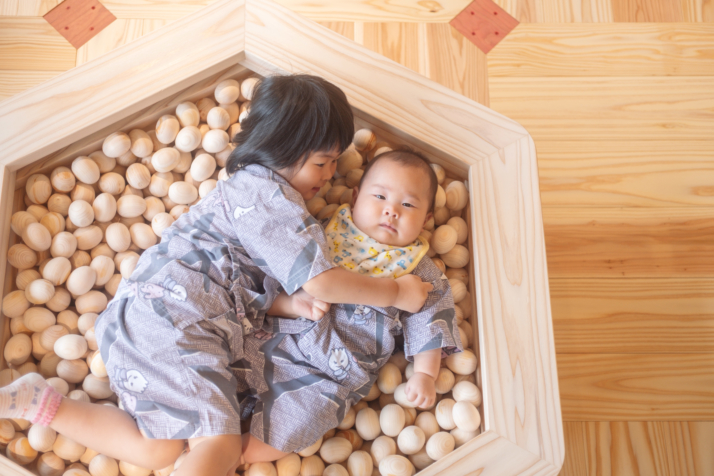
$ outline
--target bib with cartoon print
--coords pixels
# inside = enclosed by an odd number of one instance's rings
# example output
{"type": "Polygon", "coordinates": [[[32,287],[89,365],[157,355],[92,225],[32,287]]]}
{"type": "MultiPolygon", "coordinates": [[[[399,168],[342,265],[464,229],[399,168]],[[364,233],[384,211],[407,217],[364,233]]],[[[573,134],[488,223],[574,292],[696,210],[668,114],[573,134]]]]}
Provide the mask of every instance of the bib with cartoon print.
{"type": "Polygon", "coordinates": [[[402,247],[398,247],[381,244],[358,229],[353,222],[349,204],[343,204],[335,211],[326,228],[326,233],[330,247],[331,258],[334,263],[348,270],[375,277],[389,277],[396,278],[410,273],[416,266],[429,249],[429,243],[420,235],[412,244],[402,247]]]}

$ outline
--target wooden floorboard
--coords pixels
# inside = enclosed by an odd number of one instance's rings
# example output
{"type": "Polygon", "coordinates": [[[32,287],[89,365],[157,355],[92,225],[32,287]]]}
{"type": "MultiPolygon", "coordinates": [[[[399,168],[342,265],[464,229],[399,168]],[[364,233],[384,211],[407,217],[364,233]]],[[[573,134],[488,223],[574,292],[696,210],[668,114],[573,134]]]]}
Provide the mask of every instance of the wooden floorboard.
{"type": "Polygon", "coordinates": [[[565,446],[565,457],[562,469],[558,476],[587,476],[587,457],[585,439],[585,422],[564,422],[563,426],[565,446]]]}
{"type": "Polygon", "coordinates": [[[137,39],[150,32],[166,24],[171,20],[143,19],[118,19],[77,50],[76,64],[79,65],[83,64],[133,40],[137,39]]]}
{"type": "Polygon", "coordinates": [[[0,70],[64,71],[74,67],[76,58],[76,50],[46,21],[42,18],[22,17],[0,17],[0,70]]]}
{"type": "Polygon", "coordinates": [[[14,70],[0,70],[0,101],[1,101],[32,87],[40,84],[62,73],[62,71],[14,70]]]}
{"type": "Polygon", "coordinates": [[[611,0],[493,0],[497,4],[522,23],[571,23],[594,22],[598,23],[613,22],[611,0]]]}

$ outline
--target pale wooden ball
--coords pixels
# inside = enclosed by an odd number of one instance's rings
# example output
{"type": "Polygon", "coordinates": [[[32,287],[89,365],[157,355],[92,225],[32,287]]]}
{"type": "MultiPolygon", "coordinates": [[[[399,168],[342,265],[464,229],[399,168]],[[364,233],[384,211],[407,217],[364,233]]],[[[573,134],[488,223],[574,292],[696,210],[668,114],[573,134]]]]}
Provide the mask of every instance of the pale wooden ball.
{"type": "Polygon", "coordinates": [[[27,179],[25,190],[26,188],[26,194],[30,201],[35,204],[43,204],[47,202],[53,191],[50,179],[46,176],[42,174],[34,174],[27,179]]]}
{"type": "Polygon", "coordinates": [[[453,228],[457,231],[457,244],[464,244],[468,237],[468,226],[466,222],[463,218],[459,217],[452,217],[447,221],[447,225],[451,226],[453,228]]]}
{"type": "Polygon", "coordinates": [[[147,206],[144,198],[136,195],[125,195],[117,200],[117,212],[120,217],[131,218],[142,216],[145,211],[147,206]]]}
{"type": "Polygon", "coordinates": [[[84,360],[77,359],[75,360],[60,360],[57,364],[55,370],[58,376],[69,383],[76,384],[82,382],[89,373],[89,368],[84,360]]]}
{"type": "Polygon", "coordinates": [[[171,147],[167,147],[157,151],[152,155],[151,164],[157,173],[171,172],[179,163],[181,156],[180,152],[177,148],[171,147]]]}
{"type": "MultiPolygon", "coordinates": [[[[93,160],[97,165],[101,174],[107,173],[112,171],[116,166],[116,158],[109,156],[105,154],[100,150],[89,154],[89,158],[93,160]]],[[[124,154],[120,154],[118,157],[124,154]]]]}
{"type": "Polygon", "coordinates": [[[238,81],[231,79],[227,79],[220,82],[216,87],[214,91],[214,97],[218,103],[231,103],[237,101],[240,95],[240,87],[238,81]]]}
{"type": "Polygon", "coordinates": [[[175,141],[175,148],[183,152],[190,152],[196,149],[201,145],[202,137],[200,130],[195,126],[186,126],[181,129],[177,135],[175,141]]]}
{"type": "Polygon", "coordinates": [[[456,425],[460,429],[473,432],[480,429],[481,421],[480,415],[476,407],[468,401],[461,401],[455,403],[452,410],[453,414],[453,419],[456,425]]]}
{"type": "Polygon", "coordinates": [[[108,376],[107,372],[106,367],[100,353],[98,351],[93,358],[89,367],[92,374],[98,377],[106,377],[108,376]]]}
{"type": "Polygon", "coordinates": [[[200,121],[200,114],[197,106],[191,102],[187,101],[179,104],[176,109],[175,114],[179,122],[182,127],[187,127],[191,126],[195,127],[199,125],[200,121]]]}
{"type": "Polygon", "coordinates": [[[98,195],[94,200],[92,204],[92,207],[94,211],[95,220],[99,222],[109,222],[115,217],[117,209],[117,203],[115,197],[110,193],[106,192],[98,195]]]}
{"type": "Polygon", "coordinates": [[[191,203],[198,198],[198,189],[193,185],[183,181],[179,181],[171,184],[169,188],[168,195],[171,200],[177,204],[186,205],[191,203]]]}
{"type": "Polygon", "coordinates": [[[56,317],[51,311],[43,307],[37,306],[28,309],[23,315],[24,325],[33,332],[41,332],[56,323],[56,317]]]}
{"type": "Polygon", "coordinates": [[[226,148],[229,142],[229,138],[227,132],[223,130],[219,129],[212,129],[207,132],[204,136],[202,142],[202,146],[205,151],[209,153],[216,153],[221,151],[226,148]]]}
{"type": "Polygon", "coordinates": [[[80,314],[91,313],[99,313],[105,309],[108,301],[106,295],[99,291],[90,291],[85,294],[76,298],[75,301],[75,307],[80,314]]]}
{"type": "Polygon", "coordinates": [[[60,312],[66,310],[69,306],[71,302],[72,297],[70,293],[62,286],[57,286],[55,289],[55,293],[51,299],[44,304],[49,309],[54,312],[60,312]]]}
{"type": "Polygon", "coordinates": [[[349,189],[358,186],[364,173],[364,170],[358,168],[349,171],[346,176],[346,185],[349,189]]]}
{"type": "Polygon", "coordinates": [[[442,400],[436,405],[435,414],[437,421],[442,429],[446,430],[450,430],[456,427],[453,417],[452,411],[453,407],[456,402],[452,399],[447,398],[442,400]]]}
{"type": "Polygon", "coordinates": [[[275,462],[275,466],[278,474],[278,476],[298,476],[300,471],[301,459],[297,453],[291,453],[279,459],[275,462]]]}
{"type": "Polygon", "coordinates": [[[452,390],[454,398],[456,402],[466,401],[477,407],[482,404],[482,395],[481,391],[474,383],[467,381],[461,381],[456,384],[452,390]]]}
{"type": "Polygon", "coordinates": [[[359,168],[363,163],[363,159],[360,153],[352,146],[346,149],[338,158],[337,163],[337,172],[342,176],[346,176],[349,171],[359,168]]]}
{"type": "Polygon", "coordinates": [[[22,244],[15,244],[9,248],[7,258],[10,265],[19,270],[25,270],[34,267],[38,261],[37,253],[26,245],[22,244]]]}
{"type": "Polygon", "coordinates": [[[69,385],[66,381],[58,377],[52,377],[47,379],[47,383],[64,396],[68,394],[70,390],[69,385]]]}
{"type": "Polygon", "coordinates": [[[150,226],[144,223],[135,223],[130,228],[131,239],[134,244],[143,250],[147,249],[157,243],[157,237],[150,226]]]}
{"type": "MultiPolygon", "coordinates": [[[[66,223],[65,219],[63,215],[57,212],[50,212],[41,218],[40,223],[47,228],[50,233],[50,236],[53,237],[57,234],[65,230],[66,223]]],[[[71,202],[68,197],[65,196],[69,202],[68,202],[67,210],[71,202]]]]}
{"type": "Polygon", "coordinates": [[[68,216],[76,226],[81,227],[90,225],[94,220],[94,211],[91,204],[82,200],[75,200],[70,204],[68,211],[68,216]]]}
{"type": "Polygon", "coordinates": [[[377,385],[382,393],[393,394],[396,389],[402,382],[402,377],[400,369],[394,364],[389,362],[380,369],[377,380],[377,385]]]}
{"type": "Polygon", "coordinates": [[[86,447],[60,434],[58,434],[53,446],[53,452],[60,457],[71,462],[78,461],[86,449],[86,447]]]}
{"type": "MultiPolygon", "coordinates": [[[[327,466],[323,472],[321,476],[350,476],[347,469],[343,466],[339,464],[332,464],[327,466]]],[[[299,472],[294,474],[298,476],[299,472]]],[[[279,475],[282,476],[284,475],[279,475]]]]}
{"type": "Polygon", "coordinates": [[[247,78],[241,82],[241,93],[242,97],[248,101],[252,101],[254,91],[260,80],[259,78],[255,77],[247,78]]]}
{"type": "Polygon", "coordinates": [[[79,200],[83,200],[89,203],[93,202],[96,196],[96,193],[94,187],[96,185],[91,185],[83,183],[77,183],[74,188],[70,194],[71,201],[79,200]]]}
{"type": "Polygon", "coordinates": [[[384,458],[396,454],[397,448],[397,444],[394,439],[383,435],[376,438],[371,444],[370,451],[374,464],[378,466],[384,458]]]}
{"type": "Polygon", "coordinates": [[[349,457],[347,461],[347,465],[350,476],[371,476],[373,472],[374,466],[372,458],[366,451],[354,451],[349,457]]]}
{"type": "Polygon", "coordinates": [[[429,457],[435,461],[437,461],[453,451],[455,444],[454,438],[450,433],[444,432],[438,432],[430,437],[426,445],[426,451],[429,457]]]}
{"type": "Polygon", "coordinates": [[[440,368],[438,376],[435,382],[435,387],[436,393],[442,395],[447,393],[453,389],[455,380],[454,374],[450,370],[445,368],[440,368]]]}
{"type": "Polygon", "coordinates": [[[399,455],[391,455],[383,459],[379,464],[379,471],[382,475],[395,476],[410,476],[414,473],[415,469],[411,462],[406,457],[399,455]]]}
{"type": "Polygon", "coordinates": [[[405,390],[406,386],[406,383],[401,383],[403,384],[398,385],[394,392],[394,397],[397,403],[401,406],[411,408],[415,408],[415,406],[412,402],[408,400],[405,390]]]}
{"type": "Polygon", "coordinates": [[[467,248],[462,245],[457,244],[447,253],[441,255],[441,258],[446,265],[451,268],[462,268],[466,266],[469,262],[470,256],[468,248],[467,248]]]}
{"type": "Polygon", "coordinates": [[[50,175],[50,182],[55,191],[69,193],[74,187],[76,182],[76,178],[69,168],[60,166],[54,169],[50,175]]]}
{"type": "Polygon", "coordinates": [[[82,389],[92,398],[97,399],[106,399],[114,394],[109,385],[109,380],[107,377],[101,378],[89,373],[85,378],[82,385],[82,389]]]}
{"type": "Polygon", "coordinates": [[[119,473],[119,467],[116,460],[102,454],[98,454],[92,458],[89,463],[89,473],[93,476],[117,476],[119,473]]]}
{"type": "MultiPolygon", "coordinates": [[[[11,335],[19,334],[22,333],[34,337],[34,333],[29,329],[25,326],[23,317],[16,318],[10,318],[10,327],[11,335]]],[[[33,352],[35,344],[33,339],[33,352]]]]}
{"type": "Polygon", "coordinates": [[[119,469],[121,473],[125,476],[149,476],[152,470],[144,468],[122,461],[119,461],[119,469]]]}
{"type": "Polygon", "coordinates": [[[356,417],[356,413],[354,409],[350,408],[345,414],[343,419],[337,427],[337,428],[341,430],[350,428],[354,425],[356,417]]]}
{"type": "Polygon", "coordinates": [[[40,223],[29,223],[23,231],[22,238],[26,246],[35,251],[44,251],[49,249],[52,243],[52,237],[48,229],[40,223]]]}
{"type": "Polygon", "coordinates": [[[77,323],[79,334],[85,335],[87,331],[95,325],[96,320],[98,317],[98,313],[85,313],[80,316],[77,323]]]}
{"type": "Polygon", "coordinates": [[[326,202],[329,204],[339,204],[342,195],[347,189],[347,187],[343,185],[334,186],[328,190],[325,196],[326,202]]]}
{"type": "Polygon", "coordinates": [[[56,341],[60,338],[69,334],[69,330],[65,326],[60,324],[56,324],[49,327],[40,333],[40,345],[44,348],[48,350],[53,350],[56,341]]]}
{"type": "Polygon", "coordinates": [[[463,268],[446,268],[445,273],[448,279],[457,279],[461,281],[468,286],[469,280],[469,273],[467,269],[463,268]]]}
{"type": "Polygon", "coordinates": [[[57,377],[57,368],[58,364],[63,360],[51,351],[45,354],[41,359],[39,366],[39,372],[42,376],[46,378],[57,377]]]}
{"type": "Polygon", "coordinates": [[[192,163],[190,169],[192,178],[199,182],[206,180],[212,176],[216,169],[216,161],[214,157],[208,154],[201,154],[196,157],[192,163]]]}
{"type": "Polygon", "coordinates": [[[405,416],[404,411],[400,405],[396,404],[387,404],[382,410],[379,417],[380,426],[383,432],[386,436],[395,437],[402,431],[405,425],[405,416]]]}
{"type": "Polygon", "coordinates": [[[4,447],[11,441],[15,438],[16,431],[13,425],[11,420],[5,419],[0,419],[0,447],[4,447]]]}
{"type": "Polygon", "coordinates": [[[30,444],[28,438],[24,437],[17,437],[10,442],[6,448],[6,456],[11,460],[21,465],[26,465],[34,461],[38,453],[30,444]]]}
{"type": "Polygon", "coordinates": [[[198,188],[199,198],[203,198],[209,194],[212,190],[216,188],[217,182],[215,179],[209,179],[202,182],[201,183],[198,188]]]}
{"type": "Polygon", "coordinates": [[[270,462],[259,462],[257,463],[251,463],[245,473],[245,476],[278,476],[275,466],[270,462]]]}
{"type": "Polygon", "coordinates": [[[470,339],[468,334],[460,327],[458,327],[458,328],[460,339],[464,348],[468,348],[469,347],[470,339]]]}
{"type": "Polygon", "coordinates": [[[36,204],[32,204],[27,207],[27,212],[31,214],[38,222],[43,216],[50,211],[44,205],[36,204]]]}
{"type": "Polygon", "coordinates": [[[448,225],[441,225],[436,229],[432,235],[430,243],[436,253],[441,254],[450,252],[456,244],[458,235],[455,229],[448,225]]]}
{"type": "Polygon", "coordinates": [[[35,424],[30,427],[27,438],[31,447],[39,452],[48,452],[52,450],[57,434],[55,430],[38,424],[35,424]]]}
{"type": "Polygon", "coordinates": [[[74,235],[77,241],[77,248],[81,250],[90,250],[100,244],[103,237],[103,233],[101,228],[92,224],[91,226],[80,228],[74,231],[73,235],[74,235]]]}
{"type": "Polygon", "coordinates": [[[444,181],[445,177],[445,172],[444,168],[440,165],[433,163],[431,164],[430,164],[436,175],[438,183],[440,184],[444,181]]]}
{"type": "Polygon", "coordinates": [[[314,455],[303,458],[301,465],[300,476],[322,476],[324,471],[325,467],[324,463],[320,457],[316,455],[314,455]]]}
{"type": "Polygon", "coordinates": [[[454,302],[457,304],[464,300],[468,291],[466,286],[463,281],[454,278],[448,280],[450,285],[454,302]]]}
{"type": "MultiPolygon", "coordinates": [[[[341,430],[336,432],[334,436],[343,438],[347,440],[351,443],[353,451],[355,451],[361,448],[364,442],[355,429],[352,428],[347,430],[341,430]]],[[[323,438],[327,439],[324,435],[323,438]]],[[[330,431],[334,431],[334,429],[330,431]]]]}
{"type": "Polygon", "coordinates": [[[230,122],[230,116],[228,112],[221,107],[214,107],[208,111],[206,122],[212,130],[213,129],[225,130],[229,128],[230,122]]]}
{"type": "Polygon", "coordinates": [[[2,310],[4,315],[11,318],[20,318],[30,307],[30,303],[26,297],[24,290],[17,290],[9,293],[3,298],[2,305],[2,310]]]}
{"type": "Polygon", "coordinates": [[[327,202],[321,197],[316,196],[306,202],[306,207],[308,211],[311,215],[316,216],[326,205],[327,207],[327,202]]]}
{"type": "Polygon", "coordinates": [[[149,193],[156,197],[164,197],[168,195],[168,191],[170,186],[174,181],[173,173],[167,172],[157,172],[152,175],[149,187],[149,193]]]}
{"type": "Polygon", "coordinates": [[[401,452],[407,455],[411,455],[416,453],[421,450],[424,445],[426,440],[424,432],[422,429],[416,426],[408,426],[401,431],[398,436],[397,444],[401,452]]]}
{"type": "Polygon", "coordinates": [[[107,227],[105,235],[108,246],[113,250],[117,252],[127,251],[131,244],[131,236],[128,228],[122,223],[112,223],[107,227]]]}
{"type": "Polygon", "coordinates": [[[103,142],[102,149],[103,154],[110,158],[115,158],[120,156],[130,150],[132,144],[131,139],[125,132],[115,132],[107,137],[103,142]]]}
{"type": "Polygon", "coordinates": [[[31,223],[37,223],[38,221],[32,214],[26,211],[18,211],[12,215],[11,220],[11,229],[19,236],[21,236],[24,229],[31,223]]]}
{"type": "Polygon", "coordinates": [[[309,446],[298,452],[296,453],[303,457],[307,457],[315,454],[320,448],[323,442],[323,438],[321,436],[316,442],[309,446]]]}
{"type": "Polygon", "coordinates": [[[352,143],[354,144],[355,149],[361,152],[365,151],[370,150],[375,146],[376,142],[376,136],[371,130],[367,129],[361,129],[355,132],[352,143]]]}
{"type": "Polygon", "coordinates": [[[160,142],[168,145],[174,141],[180,129],[180,125],[178,119],[172,115],[164,115],[158,119],[155,129],[156,138],[160,142]]]}
{"type": "Polygon", "coordinates": [[[176,220],[183,214],[188,212],[189,210],[189,206],[185,205],[175,205],[169,212],[170,215],[176,220]]]}
{"type": "Polygon", "coordinates": [[[455,445],[455,449],[458,448],[480,434],[480,430],[469,431],[460,429],[459,427],[454,429],[449,432],[454,437],[455,445]]]}
{"type": "Polygon", "coordinates": [[[472,351],[465,349],[464,351],[452,354],[445,359],[447,367],[456,374],[463,375],[468,375],[474,373],[477,367],[478,360],[476,356],[472,351]]]}
{"type": "Polygon", "coordinates": [[[141,158],[149,156],[153,151],[153,142],[149,136],[145,131],[138,129],[134,129],[129,132],[129,136],[131,140],[130,152],[136,157],[140,157],[141,158]]]}
{"type": "Polygon", "coordinates": [[[89,266],[81,266],[72,271],[66,283],[67,289],[73,294],[79,296],[83,295],[90,291],[96,282],[97,276],[97,271],[89,266]]]}
{"type": "Polygon", "coordinates": [[[65,464],[63,460],[52,452],[48,452],[41,455],[40,456],[37,461],[37,471],[40,476],[62,476],[65,470],[65,464]]]}
{"type": "Polygon", "coordinates": [[[40,279],[30,283],[25,290],[25,296],[28,301],[33,304],[45,304],[54,296],[55,290],[55,286],[49,281],[45,279],[40,279]]]}
{"type": "Polygon", "coordinates": [[[58,338],[55,342],[52,350],[60,357],[67,360],[72,360],[79,359],[86,353],[88,348],[86,339],[83,336],[71,334],[67,334],[58,338]]]}
{"type": "Polygon", "coordinates": [[[216,107],[216,102],[212,99],[207,97],[201,99],[196,102],[196,107],[198,108],[200,116],[200,121],[205,123],[207,115],[211,108],[216,107]]]}
{"type": "Polygon", "coordinates": [[[27,334],[17,334],[9,338],[5,346],[4,353],[5,361],[11,365],[18,366],[27,361],[31,354],[32,350],[32,340],[27,334]]]}
{"type": "Polygon", "coordinates": [[[435,195],[434,204],[434,208],[441,208],[445,207],[446,203],[446,194],[443,188],[439,185],[437,188],[437,191],[435,195]]]}
{"type": "Polygon", "coordinates": [[[410,426],[414,424],[417,414],[417,410],[414,408],[404,408],[405,418],[405,426],[410,426]]]}
{"type": "Polygon", "coordinates": [[[160,237],[164,230],[172,225],[175,220],[169,213],[160,213],[155,215],[151,222],[151,227],[156,236],[160,237]]]}
{"type": "Polygon", "coordinates": [[[452,181],[446,188],[446,207],[450,210],[461,210],[468,204],[468,191],[463,182],[457,181],[452,181]]]}
{"type": "Polygon", "coordinates": [[[129,166],[126,173],[126,179],[129,184],[133,187],[137,189],[144,189],[149,186],[151,179],[151,173],[148,168],[144,165],[140,163],[136,163],[129,166]]]}
{"type": "Polygon", "coordinates": [[[352,444],[346,439],[338,437],[334,437],[323,442],[319,451],[322,460],[328,464],[345,462],[352,452],[352,444]]]}
{"type": "Polygon", "coordinates": [[[376,411],[370,408],[364,408],[357,413],[355,421],[355,427],[360,437],[366,440],[373,440],[381,433],[380,419],[376,411]]]}
{"type": "MultiPolygon", "coordinates": [[[[229,124],[233,124],[237,122],[239,117],[240,111],[240,105],[236,102],[229,103],[219,103],[219,106],[227,111],[229,115],[229,124]]],[[[229,133],[230,138],[234,136],[229,133]]]]}
{"type": "Polygon", "coordinates": [[[95,161],[88,157],[84,156],[75,158],[71,165],[71,170],[76,179],[85,184],[94,184],[99,180],[100,174],[99,168],[95,161]]]}
{"type": "Polygon", "coordinates": [[[337,209],[340,206],[337,204],[330,204],[326,206],[317,214],[316,218],[319,220],[323,220],[324,218],[331,217],[337,209]]]}
{"type": "Polygon", "coordinates": [[[435,208],[433,212],[433,216],[434,220],[436,226],[440,226],[446,223],[451,216],[449,209],[445,207],[440,208],[435,208]]]}
{"type": "Polygon", "coordinates": [[[58,324],[64,325],[68,329],[70,333],[74,334],[78,334],[78,315],[72,310],[64,310],[59,312],[56,319],[58,324]]]}

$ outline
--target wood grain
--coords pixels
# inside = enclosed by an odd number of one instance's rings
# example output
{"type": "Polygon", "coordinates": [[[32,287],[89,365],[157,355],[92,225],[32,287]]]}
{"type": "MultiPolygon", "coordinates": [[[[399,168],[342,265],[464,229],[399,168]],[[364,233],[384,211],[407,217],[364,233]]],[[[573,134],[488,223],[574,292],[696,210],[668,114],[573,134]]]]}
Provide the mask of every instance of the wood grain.
{"type": "Polygon", "coordinates": [[[101,0],[104,5],[119,19],[133,19],[164,20],[168,21],[178,19],[187,16],[216,1],[217,0],[101,0]]]}
{"type": "Polygon", "coordinates": [[[165,25],[169,20],[135,19],[118,19],[89,41],[77,50],[76,64],[80,65],[99,57],[111,51],[116,48],[141,37],[165,25]]]}
{"type": "Polygon", "coordinates": [[[603,23],[613,21],[611,0],[494,0],[498,4],[518,20],[523,23],[570,23],[594,22],[603,23]]]}
{"type": "Polygon", "coordinates": [[[550,285],[555,342],[558,356],[568,353],[709,353],[714,351],[714,278],[623,278],[603,279],[595,278],[569,279],[551,278],[550,285]]]}
{"type": "Polygon", "coordinates": [[[0,101],[22,92],[30,88],[38,85],[58,75],[62,71],[16,70],[0,70],[0,101]]]}
{"type": "Polygon", "coordinates": [[[714,163],[711,159],[711,152],[714,148],[714,140],[690,141],[606,141],[537,141],[541,197],[544,208],[557,207],[584,208],[589,207],[714,207],[714,163]]]}
{"type": "Polygon", "coordinates": [[[714,420],[714,353],[690,354],[558,354],[558,371],[563,419],[567,421],[626,421],[630,420],[659,421],[714,420]]]}
{"type": "Polygon", "coordinates": [[[633,23],[592,24],[564,24],[555,26],[551,24],[521,24],[506,37],[488,56],[489,74],[493,77],[548,77],[553,76],[584,77],[655,76],[712,76],[714,69],[714,29],[706,25],[686,23],[659,23],[655,24],[633,23]]]}
{"type": "Polygon", "coordinates": [[[551,277],[567,278],[584,277],[707,277],[714,276],[714,214],[712,209],[696,208],[668,209],[649,209],[643,208],[605,209],[593,208],[585,209],[545,208],[543,212],[549,273],[551,277]]]}
{"type": "Polygon", "coordinates": [[[683,21],[692,22],[706,22],[710,23],[714,22],[714,3],[708,0],[682,0],[682,7],[683,21]]]}
{"type": "Polygon", "coordinates": [[[588,476],[588,471],[585,438],[585,422],[564,422],[563,426],[565,442],[565,458],[562,469],[558,476],[588,476]]]}
{"type": "Polygon", "coordinates": [[[543,140],[668,140],[710,140],[714,119],[714,77],[693,77],[561,78],[491,78],[489,86],[491,108],[520,122],[531,134],[537,142],[543,140]]]}
{"type": "Polygon", "coordinates": [[[612,0],[613,20],[616,22],[675,22],[682,21],[682,10],[680,1],[676,0],[612,0]]]}
{"type": "Polygon", "coordinates": [[[403,0],[353,0],[348,2],[331,0],[277,0],[278,3],[303,16],[319,22],[335,22],[352,21],[375,22],[438,22],[447,23],[469,4],[472,0],[427,0],[423,1],[403,0]]]}
{"type": "Polygon", "coordinates": [[[614,476],[624,475],[641,476],[702,476],[714,474],[714,456],[711,451],[711,443],[714,439],[714,422],[652,422],[632,421],[630,422],[585,422],[588,470],[589,475],[614,476]]]}
{"type": "Polygon", "coordinates": [[[66,71],[74,66],[76,55],[75,49],[49,24],[42,18],[18,17],[0,17],[0,70],[66,71]]]}

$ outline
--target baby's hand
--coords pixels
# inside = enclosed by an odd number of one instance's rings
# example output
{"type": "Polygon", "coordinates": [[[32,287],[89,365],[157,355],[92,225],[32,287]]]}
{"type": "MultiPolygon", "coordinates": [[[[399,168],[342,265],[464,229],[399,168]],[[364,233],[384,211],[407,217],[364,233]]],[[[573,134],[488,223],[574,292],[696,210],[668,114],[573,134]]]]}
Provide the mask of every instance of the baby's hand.
{"type": "Polygon", "coordinates": [[[300,289],[291,296],[291,306],[295,315],[314,321],[320,320],[329,310],[330,304],[317,299],[312,296],[302,289],[300,289]]]}
{"type": "Polygon", "coordinates": [[[406,398],[417,407],[425,409],[431,407],[435,401],[435,382],[433,378],[427,374],[420,372],[415,372],[408,381],[405,390],[406,398]]]}
{"type": "Polygon", "coordinates": [[[395,280],[398,286],[398,293],[393,305],[399,309],[412,313],[418,312],[423,306],[426,300],[428,294],[434,287],[429,283],[424,283],[418,276],[409,274],[398,278],[395,280]]]}

